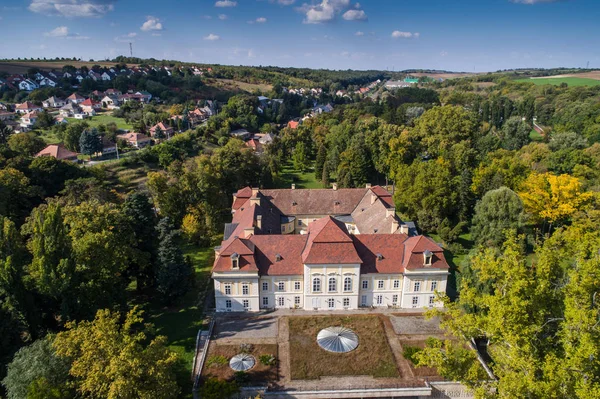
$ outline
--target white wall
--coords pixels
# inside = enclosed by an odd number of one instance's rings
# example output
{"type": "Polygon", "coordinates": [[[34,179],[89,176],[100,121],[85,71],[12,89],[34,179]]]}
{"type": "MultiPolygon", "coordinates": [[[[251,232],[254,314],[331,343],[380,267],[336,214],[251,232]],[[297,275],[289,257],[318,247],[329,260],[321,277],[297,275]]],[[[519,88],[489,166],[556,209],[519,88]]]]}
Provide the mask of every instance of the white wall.
{"type": "Polygon", "coordinates": [[[435,291],[442,292],[446,292],[447,280],[448,272],[440,270],[436,271],[406,272],[404,276],[404,286],[405,288],[402,299],[402,308],[443,307],[442,303],[438,301],[430,302],[430,298],[435,297],[435,291]],[[418,291],[415,291],[415,282],[419,282],[418,291]],[[436,282],[435,290],[431,282],[436,282]],[[413,304],[413,298],[416,298],[417,303],[413,304]]]}
{"type": "Polygon", "coordinates": [[[309,310],[327,310],[354,309],[358,308],[359,281],[360,279],[360,264],[331,265],[323,264],[317,265],[304,265],[304,288],[305,296],[304,309],[309,310]],[[321,292],[313,292],[313,278],[320,278],[321,282],[321,292]],[[352,278],[352,282],[351,291],[344,291],[344,279],[347,277],[352,278]],[[336,291],[329,291],[329,278],[336,278],[336,291]],[[331,299],[333,306],[330,306],[331,299]]]}

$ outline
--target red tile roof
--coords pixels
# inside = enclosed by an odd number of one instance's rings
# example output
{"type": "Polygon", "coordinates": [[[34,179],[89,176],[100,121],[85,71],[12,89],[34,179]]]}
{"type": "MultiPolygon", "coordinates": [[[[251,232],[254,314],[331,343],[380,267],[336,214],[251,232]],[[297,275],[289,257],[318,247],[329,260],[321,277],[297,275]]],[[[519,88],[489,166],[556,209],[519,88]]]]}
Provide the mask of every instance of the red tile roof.
{"type": "Polygon", "coordinates": [[[351,238],[346,229],[344,224],[328,216],[314,222],[309,225],[308,236],[307,242],[302,254],[303,263],[308,264],[351,264],[362,263],[355,249],[351,238]]]}
{"type": "Polygon", "coordinates": [[[33,109],[40,108],[40,107],[28,101],[26,101],[26,102],[19,104],[16,105],[15,109],[20,110],[33,109]]]}
{"type": "Polygon", "coordinates": [[[289,121],[288,123],[288,127],[294,129],[298,128],[298,127],[300,123],[299,121],[289,121]]]}
{"type": "Polygon", "coordinates": [[[362,234],[351,236],[357,252],[362,260],[361,273],[401,273],[405,270],[402,264],[405,249],[404,242],[408,237],[404,234],[388,234],[384,235],[378,234],[362,234]],[[378,255],[381,255],[381,259],[378,259],[378,255]]]}
{"type": "Polygon", "coordinates": [[[69,150],[65,148],[63,144],[53,144],[48,146],[36,154],[35,157],[46,156],[50,156],[60,160],[76,158],[78,154],[69,150]]]}
{"type": "Polygon", "coordinates": [[[282,213],[286,215],[338,215],[351,214],[363,197],[367,189],[365,188],[356,188],[352,189],[340,189],[336,190],[328,189],[295,189],[261,190],[260,192],[282,213]]]}
{"type": "Polygon", "coordinates": [[[404,244],[405,246],[405,256],[403,262],[404,269],[420,269],[424,268],[445,269],[450,269],[444,256],[443,249],[430,238],[425,236],[415,236],[407,239],[404,244]],[[432,263],[429,267],[424,264],[424,257],[423,253],[427,250],[432,252],[432,263]]]}
{"type": "Polygon", "coordinates": [[[306,244],[307,239],[307,235],[263,235],[259,236],[254,236],[250,239],[256,246],[256,251],[255,255],[258,267],[261,275],[302,275],[303,271],[302,252],[306,244]],[[276,255],[280,255],[279,260],[276,255]]]}

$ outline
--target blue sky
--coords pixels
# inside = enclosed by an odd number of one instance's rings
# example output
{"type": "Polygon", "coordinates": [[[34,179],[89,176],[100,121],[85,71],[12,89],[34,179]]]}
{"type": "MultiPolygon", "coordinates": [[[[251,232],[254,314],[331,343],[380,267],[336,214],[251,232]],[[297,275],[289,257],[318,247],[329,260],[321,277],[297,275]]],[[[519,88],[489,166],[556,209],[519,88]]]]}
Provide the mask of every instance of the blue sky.
{"type": "Polygon", "coordinates": [[[129,42],[133,43],[134,56],[197,62],[243,65],[271,65],[339,69],[390,69],[425,68],[461,71],[483,71],[523,67],[585,67],[589,60],[591,67],[600,68],[600,26],[600,0],[362,0],[28,0],[0,0],[0,57],[74,57],[100,59],[129,53],[129,42]]]}

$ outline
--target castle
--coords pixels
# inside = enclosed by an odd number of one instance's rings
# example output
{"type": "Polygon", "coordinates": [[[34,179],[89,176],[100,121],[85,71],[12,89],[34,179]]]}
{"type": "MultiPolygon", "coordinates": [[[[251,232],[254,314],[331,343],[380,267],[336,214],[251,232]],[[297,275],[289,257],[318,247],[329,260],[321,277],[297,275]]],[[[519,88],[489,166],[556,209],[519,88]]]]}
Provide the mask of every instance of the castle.
{"type": "Polygon", "coordinates": [[[384,307],[415,308],[443,306],[436,298],[435,292],[445,292],[449,267],[444,257],[442,248],[429,238],[415,233],[414,224],[401,222],[396,215],[392,195],[382,187],[368,185],[364,188],[338,189],[334,183],[333,189],[289,189],[263,190],[246,187],[234,194],[232,209],[233,221],[225,225],[224,238],[220,246],[215,248],[215,260],[212,271],[217,311],[254,311],[277,308],[298,308],[308,310],[356,309],[360,307],[384,307]]]}

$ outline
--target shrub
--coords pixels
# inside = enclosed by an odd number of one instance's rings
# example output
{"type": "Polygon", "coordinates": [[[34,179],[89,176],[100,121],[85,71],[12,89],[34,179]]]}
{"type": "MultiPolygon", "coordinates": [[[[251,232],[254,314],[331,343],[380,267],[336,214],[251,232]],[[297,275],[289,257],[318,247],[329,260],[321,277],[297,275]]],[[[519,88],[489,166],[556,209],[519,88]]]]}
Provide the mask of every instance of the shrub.
{"type": "Polygon", "coordinates": [[[204,399],[226,399],[233,395],[239,391],[237,384],[228,382],[224,380],[216,378],[210,378],[205,382],[203,383],[200,389],[200,396],[204,399]]]}
{"type": "Polygon", "coordinates": [[[415,365],[417,365],[418,361],[415,356],[418,353],[422,351],[422,349],[417,347],[410,346],[406,346],[403,351],[403,357],[408,360],[415,365]]]}
{"type": "Polygon", "coordinates": [[[209,367],[214,367],[228,364],[228,361],[226,357],[222,355],[216,355],[209,357],[206,362],[208,368],[209,367]]]}
{"type": "Polygon", "coordinates": [[[266,366],[272,366],[276,364],[276,358],[274,355],[270,354],[264,354],[259,357],[259,359],[260,363],[266,366]]]}

